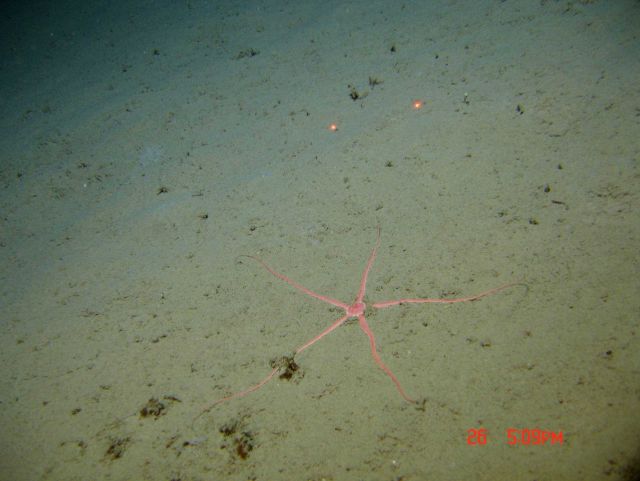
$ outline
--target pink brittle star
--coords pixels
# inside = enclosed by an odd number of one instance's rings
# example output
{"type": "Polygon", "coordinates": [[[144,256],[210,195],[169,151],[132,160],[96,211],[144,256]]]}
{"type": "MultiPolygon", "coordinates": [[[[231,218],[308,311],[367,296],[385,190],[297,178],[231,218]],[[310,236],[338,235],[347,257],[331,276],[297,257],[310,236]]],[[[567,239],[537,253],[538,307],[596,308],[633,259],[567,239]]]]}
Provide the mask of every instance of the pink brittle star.
{"type": "MultiPolygon", "coordinates": [[[[366,305],[363,300],[365,295],[368,276],[375,259],[380,242],[380,228],[378,227],[376,243],[369,257],[362,276],[358,293],[353,303],[349,304],[314,292],[276,271],[260,258],[253,256],[245,256],[253,259],[258,262],[270,273],[297,289],[308,295],[331,305],[344,309],[344,315],[335,321],[327,328],[296,349],[291,358],[282,358],[287,362],[272,364],[273,370],[261,381],[245,390],[229,395],[214,402],[201,413],[207,412],[215,406],[221,403],[244,396],[261,388],[286,367],[293,363],[293,357],[299,354],[345,323],[348,319],[357,319],[361,330],[365,333],[369,340],[371,354],[375,362],[394,383],[400,395],[409,403],[416,403],[417,401],[407,395],[397,378],[390,369],[382,360],[377,350],[375,337],[365,317],[366,305]]],[[[445,304],[473,301],[497,293],[518,283],[510,283],[470,296],[458,298],[410,298],[372,303],[373,308],[381,309],[402,304],[434,303],[445,304]]]]}

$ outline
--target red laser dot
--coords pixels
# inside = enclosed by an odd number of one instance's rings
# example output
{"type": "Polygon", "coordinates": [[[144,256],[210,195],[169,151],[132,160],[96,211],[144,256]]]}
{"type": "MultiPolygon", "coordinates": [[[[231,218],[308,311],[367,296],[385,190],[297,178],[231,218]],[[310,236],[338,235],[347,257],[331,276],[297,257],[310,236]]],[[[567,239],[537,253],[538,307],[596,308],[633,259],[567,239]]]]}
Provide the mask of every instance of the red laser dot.
{"type": "Polygon", "coordinates": [[[421,109],[424,105],[424,102],[421,100],[414,100],[412,105],[415,110],[421,109]]]}
{"type": "Polygon", "coordinates": [[[337,124],[333,123],[331,123],[328,127],[328,129],[332,132],[336,132],[338,129],[337,124]]]}

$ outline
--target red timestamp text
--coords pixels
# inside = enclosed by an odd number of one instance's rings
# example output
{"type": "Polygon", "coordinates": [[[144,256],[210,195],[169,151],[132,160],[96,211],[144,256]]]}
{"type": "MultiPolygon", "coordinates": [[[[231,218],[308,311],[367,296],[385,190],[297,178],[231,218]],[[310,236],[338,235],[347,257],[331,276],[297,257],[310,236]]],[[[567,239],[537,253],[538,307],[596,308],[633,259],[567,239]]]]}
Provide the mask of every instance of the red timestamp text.
{"type": "MultiPolygon", "coordinates": [[[[508,428],[506,431],[506,440],[508,445],[543,445],[547,444],[552,445],[562,445],[564,440],[562,431],[557,432],[539,429],[526,429],[508,428]]],[[[489,432],[485,427],[478,429],[471,429],[467,430],[467,445],[484,445],[488,444],[489,438],[489,432]]]]}
{"type": "Polygon", "coordinates": [[[524,429],[508,428],[506,432],[507,438],[507,444],[512,445],[538,445],[551,444],[549,445],[563,444],[563,435],[562,431],[557,432],[538,429],[524,429]]]}

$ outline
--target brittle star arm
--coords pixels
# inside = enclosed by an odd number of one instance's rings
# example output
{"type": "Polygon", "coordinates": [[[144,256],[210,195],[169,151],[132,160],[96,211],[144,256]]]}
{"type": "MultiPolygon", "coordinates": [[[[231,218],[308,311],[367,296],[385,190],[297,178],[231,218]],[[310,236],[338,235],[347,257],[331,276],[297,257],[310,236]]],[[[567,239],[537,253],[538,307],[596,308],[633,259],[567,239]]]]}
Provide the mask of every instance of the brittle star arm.
{"type": "Polygon", "coordinates": [[[245,255],[243,257],[248,257],[258,262],[269,272],[293,287],[310,296],[332,305],[346,309],[349,307],[346,303],[340,301],[317,293],[303,286],[275,270],[260,258],[255,256],[245,255]]]}
{"type": "Polygon", "coordinates": [[[358,316],[360,328],[367,336],[369,340],[371,353],[372,356],[377,365],[391,378],[401,396],[407,401],[411,403],[416,403],[416,400],[413,399],[406,394],[399,381],[388,366],[382,361],[377,350],[375,337],[368,324],[364,315],[362,314],[358,316]]]}
{"type": "Polygon", "coordinates": [[[366,285],[369,273],[370,270],[375,260],[380,242],[380,229],[378,226],[377,234],[377,238],[376,243],[370,255],[365,268],[362,275],[360,286],[357,297],[355,303],[362,303],[366,290],[366,285]]]}
{"type": "Polygon", "coordinates": [[[269,374],[268,376],[258,383],[242,391],[234,393],[225,397],[221,398],[205,407],[192,421],[192,425],[203,415],[209,412],[216,406],[227,401],[244,396],[259,389],[269,382],[275,375],[276,373],[280,371],[281,367],[275,367],[269,374]]]}
{"type": "Polygon", "coordinates": [[[230,400],[244,396],[259,389],[269,382],[273,378],[275,374],[281,370],[281,366],[277,366],[271,371],[268,376],[258,383],[242,391],[234,393],[228,396],[222,398],[214,402],[204,409],[194,420],[203,414],[208,412],[217,405],[230,400]]]}
{"type": "Polygon", "coordinates": [[[459,298],[453,298],[449,299],[445,298],[411,298],[379,302],[373,303],[372,306],[376,308],[384,308],[402,304],[417,303],[434,303],[449,304],[463,302],[473,301],[492,295],[515,285],[519,285],[519,282],[506,284],[496,288],[485,291],[475,295],[459,298]]]}
{"type": "MultiPolygon", "coordinates": [[[[231,394],[216,401],[204,409],[198,416],[210,411],[214,407],[217,405],[230,400],[241,397],[256,391],[272,380],[275,375],[282,369],[282,366],[277,366],[262,380],[256,384],[242,391],[231,394]]],[[[348,314],[335,321],[328,327],[319,334],[299,347],[294,351],[294,355],[298,354],[309,347],[340,326],[348,319],[348,314]]],[[[396,378],[391,375],[393,380],[396,378]]],[[[393,381],[397,383],[397,380],[393,381]]]]}
{"type": "Polygon", "coordinates": [[[309,347],[340,326],[349,318],[348,313],[343,316],[332,323],[329,327],[324,330],[319,334],[301,346],[297,348],[293,353],[298,354],[309,347]]]}

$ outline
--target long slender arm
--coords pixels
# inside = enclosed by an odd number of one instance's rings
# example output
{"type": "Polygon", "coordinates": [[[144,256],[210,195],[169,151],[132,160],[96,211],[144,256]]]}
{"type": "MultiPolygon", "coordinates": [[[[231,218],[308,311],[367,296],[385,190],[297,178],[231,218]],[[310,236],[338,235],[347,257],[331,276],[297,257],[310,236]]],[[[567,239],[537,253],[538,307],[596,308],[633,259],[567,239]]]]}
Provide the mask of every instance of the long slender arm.
{"type": "Polygon", "coordinates": [[[380,228],[378,225],[377,234],[377,238],[376,243],[368,259],[366,267],[362,275],[360,286],[356,300],[357,303],[361,303],[364,297],[366,289],[366,285],[369,273],[377,254],[377,250],[379,246],[380,242],[380,228]]]}
{"type": "Polygon", "coordinates": [[[240,257],[247,257],[253,259],[258,262],[269,272],[293,287],[310,296],[335,306],[346,309],[350,306],[343,302],[314,292],[273,269],[268,264],[258,257],[249,255],[244,255],[240,257]]]}
{"type": "Polygon", "coordinates": [[[453,298],[449,299],[445,298],[411,298],[379,302],[373,303],[372,306],[376,308],[384,308],[402,304],[419,303],[432,303],[449,304],[463,302],[474,301],[489,296],[513,286],[521,284],[518,282],[511,283],[470,296],[459,298],[453,298]]]}
{"type": "Polygon", "coordinates": [[[329,327],[324,330],[319,334],[295,350],[295,354],[298,354],[317,342],[325,336],[337,328],[341,325],[347,320],[349,316],[345,315],[332,323],[329,327]]]}
{"type": "Polygon", "coordinates": [[[368,324],[363,314],[358,317],[361,330],[367,335],[370,345],[371,355],[376,363],[385,373],[392,380],[401,396],[409,403],[415,403],[417,402],[406,394],[399,381],[388,366],[382,361],[377,350],[375,337],[368,324]]]}

